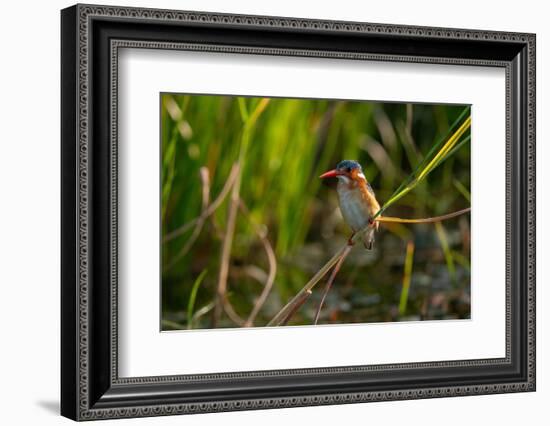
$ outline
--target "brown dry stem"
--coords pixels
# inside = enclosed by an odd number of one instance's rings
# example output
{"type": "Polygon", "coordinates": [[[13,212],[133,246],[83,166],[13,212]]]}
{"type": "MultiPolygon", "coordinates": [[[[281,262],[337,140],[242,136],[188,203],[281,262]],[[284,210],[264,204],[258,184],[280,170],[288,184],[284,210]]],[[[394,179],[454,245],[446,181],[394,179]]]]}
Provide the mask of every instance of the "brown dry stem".
{"type": "Polygon", "coordinates": [[[210,199],[210,179],[209,172],[207,167],[200,167],[200,174],[202,189],[202,200],[201,215],[197,218],[195,227],[191,235],[182,248],[173,258],[171,262],[166,267],[167,270],[173,267],[180,259],[186,255],[193,245],[200,234],[207,219],[208,218],[207,211],[209,207],[210,199]]]}
{"type": "Polygon", "coordinates": [[[317,325],[320,315],[323,306],[326,298],[332,286],[337,274],[339,271],[345,259],[351,250],[352,246],[348,244],[346,248],[341,255],[338,261],[334,267],[332,272],[326,285],[320,302],[317,309],[314,320],[314,325],[317,325]]]}
{"type": "MultiPolygon", "coordinates": [[[[338,251],[306,284],[273,318],[268,324],[268,326],[276,326],[283,325],[283,322],[287,322],[290,318],[297,310],[296,306],[300,303],[300,307],[304,303],[303,298],[305,293],[311,291],[318,283],[331,269],[336,264],[337,264],[345,253],[345,258],[353,245],[361,238],[363,234],[368,228],[368,227],[363,230],[355,233],[347,244],[338,250],[338,251]]],[[[415,219],[406,219],[391,217],[385,217],[379,216],[375,218],[376,221],[384,223],[433,223],[452,218],[469,212],[472,208],[467,208],[462,210],[445,215],[431,218],[415,219]]]]}
{"type": "Polygon", "coordinates": [[[249,327],[253,326],[254,321],[257,315],[263,306],[273,286],[277,270],[277,260],[272,246],[264,231],[251,219],[249,211],[241,198],[239,202],[239,207],[241,211],[249,221],[261,242],[265,250],[269,266],[269,271],[262,291],[255,303],[252,310],[244,324],[245,327],[249,327]]]}
{"type": "Polygon", "coordinates": [[[232,188],[229,209],[228,208],[227,224],[225,234],[223,238],[218,283],[217,287],[216,302],[214,310],[213,321],[212,327],[215,328],[217,323],[220,318],[226,297],[229,266],[236,224],[237,214],[240,197],[241,176],[240,167],[238,163],[238,173],[232,188]]]}
{"type": "Polygon", "coordinates": [[[163,243],[168,242],[182,235],[201,220],[205,220],[215,212],[223,202],[229,193],[230,189],[232,188],[240,169],[239,165],[235,163],[232,168],[228,177],[224,185],[217,198],[205,209],[201,215],[195,218],[176,229],[166,234],[166,235],[163,239],[163,243]]]}

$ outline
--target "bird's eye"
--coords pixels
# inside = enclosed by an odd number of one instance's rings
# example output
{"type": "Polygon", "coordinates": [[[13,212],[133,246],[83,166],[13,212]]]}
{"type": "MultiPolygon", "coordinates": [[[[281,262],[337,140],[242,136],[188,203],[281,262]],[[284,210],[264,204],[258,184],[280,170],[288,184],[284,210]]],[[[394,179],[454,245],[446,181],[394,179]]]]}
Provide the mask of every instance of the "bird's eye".
{"type": "Polygon", "coordinates": [[[346,169],[349,174],[351,171],[351,167],[347,167],[347,169],[346,169]]]}

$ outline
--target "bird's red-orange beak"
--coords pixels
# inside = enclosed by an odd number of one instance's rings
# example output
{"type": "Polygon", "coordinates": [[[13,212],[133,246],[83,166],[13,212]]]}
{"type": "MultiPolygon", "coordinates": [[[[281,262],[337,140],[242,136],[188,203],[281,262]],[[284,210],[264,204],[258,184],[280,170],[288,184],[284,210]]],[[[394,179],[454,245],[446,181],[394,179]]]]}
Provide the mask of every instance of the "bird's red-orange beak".
{"type": "Polygon", "coordinates": [[[339,175],[341,174],[338,170],[334,169],[329,171],[328,171],[318,177],[322,178],[321,179],[340,176],[339,175]]]}

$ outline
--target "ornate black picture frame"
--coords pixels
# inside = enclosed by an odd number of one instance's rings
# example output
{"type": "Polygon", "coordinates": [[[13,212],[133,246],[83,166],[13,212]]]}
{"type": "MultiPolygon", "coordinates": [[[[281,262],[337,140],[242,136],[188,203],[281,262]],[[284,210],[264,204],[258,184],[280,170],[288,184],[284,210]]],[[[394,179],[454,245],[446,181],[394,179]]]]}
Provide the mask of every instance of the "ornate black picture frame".
{"type": "Polygon", "coordinates": [[[535,35],[528,34],[284,18],[83,5],[76,5],[61,12],[62,84],[62,277],[61,300],[62,339],[61,414],[75,420],[148,416],[238,410],[499,393],[535,390],[535,35]],[[482,65],[506,69],[507,151],[506,178],[506,354],[505,358],[404,364],[394,364],[177,376],[119,378],[117,363],[117,127],[117,53],[119,48],[178,49],[238,53],[463,65],[482,65]]]}

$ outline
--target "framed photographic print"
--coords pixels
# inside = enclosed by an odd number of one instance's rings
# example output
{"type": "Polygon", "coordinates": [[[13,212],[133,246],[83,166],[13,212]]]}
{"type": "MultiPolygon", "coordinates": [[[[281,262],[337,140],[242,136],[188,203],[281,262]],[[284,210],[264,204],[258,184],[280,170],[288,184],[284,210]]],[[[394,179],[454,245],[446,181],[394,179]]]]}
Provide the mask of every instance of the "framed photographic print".
{"type": "Polygon", "coordinates": [[[535,35],[527,34],[84,5],[77,5],[61,11],[62,42],[62,414],[75,420],[148,416],[527,391],[535,391],[535,35]]]}

